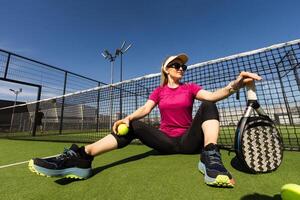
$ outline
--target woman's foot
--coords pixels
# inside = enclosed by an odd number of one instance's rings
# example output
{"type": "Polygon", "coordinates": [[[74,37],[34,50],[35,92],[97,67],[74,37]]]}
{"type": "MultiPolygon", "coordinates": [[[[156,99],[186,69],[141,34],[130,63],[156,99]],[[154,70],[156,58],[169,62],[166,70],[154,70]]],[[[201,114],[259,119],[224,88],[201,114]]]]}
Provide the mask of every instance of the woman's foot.
{"type": "Polygon", "coordinates": [[[43,158],[37,158],[31,159],[28,166],[31,171],[39,175],[50,177],[62,177],[80,179],[85,179],[89,178],[92,174],[92,170],[91,165],[93,157],[86,154],[83,147],[79,148],[75,143],[69,149],[65,149],[63,153],[59,156],[42,159],[43,158]]]}
{"type": "Polygon", "coordinates": [[[203,151],[201,155],[201,158],[198,165],[198,169],[205,175],[204,180],[207,185],[221,187],[234,187],[235,182],[230,173],[224,166],[221,159],[221,155],[218,148],[216,144],[211,143],[206,146],[203,151]]]}

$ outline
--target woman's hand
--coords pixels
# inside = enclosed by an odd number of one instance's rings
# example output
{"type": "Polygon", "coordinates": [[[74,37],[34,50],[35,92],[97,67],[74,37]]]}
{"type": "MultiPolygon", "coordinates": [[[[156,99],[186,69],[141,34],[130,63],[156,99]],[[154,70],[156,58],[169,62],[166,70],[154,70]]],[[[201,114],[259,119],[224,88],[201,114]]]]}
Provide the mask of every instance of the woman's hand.
{"type": "Polygon", "coordinates": [[[126,117],[126,118],[116,121],[113,125],[112,129],[115,134],[117,134],[117,127],[121,124],[126,124],[127,127],[129,127],[130,120],[129,117],[126,117]]]}
{"type": "Polygon", "coordinates": [[[247,72],[244,71],[240,73],[236,80],[234,80],[231,84],[232,89],[234,90],[238,90],[248,84],[252,84],[254,82],[252,81],[258,80],[262,80],[262,79],[259,75],[255,73],[247,72]]]}

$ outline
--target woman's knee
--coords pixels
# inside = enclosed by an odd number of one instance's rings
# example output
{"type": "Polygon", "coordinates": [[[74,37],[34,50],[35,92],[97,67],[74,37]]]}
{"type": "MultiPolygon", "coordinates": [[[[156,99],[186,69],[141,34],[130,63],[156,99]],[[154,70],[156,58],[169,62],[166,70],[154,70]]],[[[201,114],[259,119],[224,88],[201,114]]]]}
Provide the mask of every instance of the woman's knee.
{"type": "Polygon", "coordinates": [[[205,109],[218,110],[216,104],[214,102],[208,101],[204,101],[202,102],[200,107],[203,107],[205,109]]]}
{"type": "Polygon", "coordinates": [[[207,101],[203,101],[197,113],[197,114],[201,116],[202,119],[205,119],[202,121],[205,121],[211,119],[215,119],[219,121],[219,112],[217,107],[215,103],[213,102],[207,101]]]}

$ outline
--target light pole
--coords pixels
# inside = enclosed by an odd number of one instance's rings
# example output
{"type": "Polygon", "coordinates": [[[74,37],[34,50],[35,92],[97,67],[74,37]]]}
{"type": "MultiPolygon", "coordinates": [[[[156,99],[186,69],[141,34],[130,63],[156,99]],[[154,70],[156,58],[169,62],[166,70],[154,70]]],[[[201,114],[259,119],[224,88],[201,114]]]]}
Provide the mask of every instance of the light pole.
{"type": "MultiPolygon", "coordinates": [[[[124,53],[133,45],[131,44],[129,44],[126,48],[125,46],[126,42],[125,40],[121,46],[121,48],[118,48],[116,51],[116,55],[120,55],[120,82],[124,81],[123,80],[123,62],[122,58],[124,53]]],[[[119,102],[120,108],[119,115],[119,119],[122,119],[123,118],[122,105],[122,84],[119,85],[121,85],[120,92],[120,98],[119,102]]]]}
{"type": "Polygon", "coordinates": [[[12,113],[11,121],[10,128],[10,132],[12,132],[12,129],[14,117],[15,108],[18,96],[22,91],[22,88],[19,88],[19,90],[8,89],[11,91],[15,94],[15,98],[14,105],[12,113]]]}
{"type": "MultiPolygon", "coordinates": [[[[111,77],[110,96],[110,129],[112,126],[112,118],[113,112],[112,114],[113,106],[113,88],[112,86],[113,82],[114,64],[116,57],[120,55],[121,59],[120,64],[120,82],[122,82],[123,78],[123,67],[122,60],[123,54],[133,45],[131,44],[126,47],[125,46],[126,42],[124,41],[121,46],[120,48],[117,48],[114,55],[112,54],[107,50],[105,50],[101,53],[104,58],[110,61],[111,65],[111,77]]],[[[123,118],[122,117],[122,89],[121,87],[120,90],[120,108],[119,119],[123,118]]],[[[121,86],[122,87],[122,83],[121,86]]]]}
{"type": "Polygon", "coordinates": [[[107,50],[103,50],[105,51],[101,53],[104,58],[109,60],[111,64],[111,77],[110,94],[110,128],[112,128],[112,118],[113,102],[113,97],[112,99],[113,90],[112,86],[113,82],[113,78],[114,66],[114,62],[117,56],[116,54],[114,55],[113,55],[107,50]]]}

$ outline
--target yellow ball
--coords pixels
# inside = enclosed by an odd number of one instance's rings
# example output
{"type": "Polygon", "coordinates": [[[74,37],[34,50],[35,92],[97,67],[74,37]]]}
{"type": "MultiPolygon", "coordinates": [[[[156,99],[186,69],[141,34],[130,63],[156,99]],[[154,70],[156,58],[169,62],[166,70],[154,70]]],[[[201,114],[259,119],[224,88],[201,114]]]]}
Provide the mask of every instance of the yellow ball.
{"type": "Polygon", "coordinates": [[[300,199],[300,185],[294,184],[285,184],[281,189],[281,194],[282,200],[296,200],[300,199]]]}
{"type": "Polygon", "coordinates": [[[117,129],[118,133],[116,134],[121,135],[126,135],[128,133],[129,129],[126,124],[120,124],[117,129]]]}

